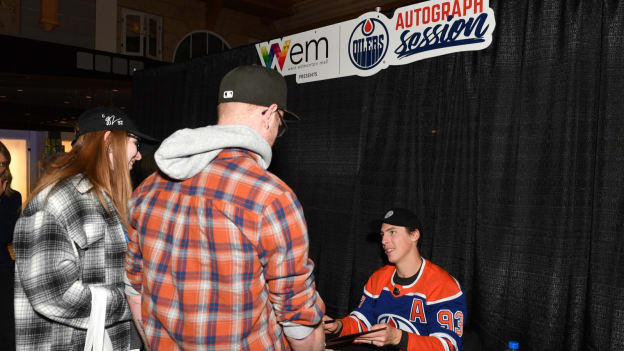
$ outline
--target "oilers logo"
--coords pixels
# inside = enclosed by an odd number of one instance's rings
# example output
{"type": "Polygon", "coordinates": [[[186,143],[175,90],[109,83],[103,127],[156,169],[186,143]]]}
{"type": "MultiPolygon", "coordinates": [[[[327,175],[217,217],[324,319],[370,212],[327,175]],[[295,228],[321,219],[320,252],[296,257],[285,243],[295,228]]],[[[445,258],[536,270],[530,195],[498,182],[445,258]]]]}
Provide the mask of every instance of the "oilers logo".
{"type": "Polygon", "coordinates": [[[377,324],[386,323],[398,329],[413,333],[420,335],[418,331],[414,325],[410,321],[405,318],[395,314],[383,314],[378,317],[377,324]]]}
{"type": "Polygon", "coordinates": [[[351,62],[358,68],[364,70],[368,70],[373,68],[381,62],[385,56],[388,48],[388,43],[389,37],[387,28],[382,21],[377,18],[367,18],[358,23],[350,36],[348,49],[351,62]]]}

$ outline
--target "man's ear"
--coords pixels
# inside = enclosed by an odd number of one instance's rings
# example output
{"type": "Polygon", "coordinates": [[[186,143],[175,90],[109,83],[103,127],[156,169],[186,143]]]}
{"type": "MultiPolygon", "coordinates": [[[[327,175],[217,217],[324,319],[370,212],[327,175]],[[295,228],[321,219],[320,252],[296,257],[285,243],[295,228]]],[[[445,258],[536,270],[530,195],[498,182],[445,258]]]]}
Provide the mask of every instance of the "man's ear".
{"type": "Polygon", "coordinates": [[[274,112],[278,109],[277,104],[272,104],[262,112],[262,116],[263,126],[267,129],[269,129],[271,121],[271,118],[275,118],[273,116],[274,112]]]}
{"type": "Polygon", "coordinates": [[[412,241],[416,241],[417,242],[420,238],[420,233],[418,229],[413,230],[415,231],[410,232],[410,237],[412,241]]]}

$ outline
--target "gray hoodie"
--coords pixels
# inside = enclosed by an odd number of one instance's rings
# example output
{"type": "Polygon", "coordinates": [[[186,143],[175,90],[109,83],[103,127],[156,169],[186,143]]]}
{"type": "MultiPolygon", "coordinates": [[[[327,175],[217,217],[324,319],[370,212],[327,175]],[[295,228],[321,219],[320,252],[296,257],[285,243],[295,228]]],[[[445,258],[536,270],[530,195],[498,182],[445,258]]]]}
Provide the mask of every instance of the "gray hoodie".
{"type": "Polygon", "coordinates": [[[216,125],[192,129],[182,129],[175,132],[163,141],[154,156],[159,169],[173,179],[182,180],[190,178],[204,170],[217,155],[225,148],[242,148],[252,151],[260,156],[259,164],[265,169],[269,167],[272,156],[271,146],[260,134],[250,127],[243,125],[216,125]]]}

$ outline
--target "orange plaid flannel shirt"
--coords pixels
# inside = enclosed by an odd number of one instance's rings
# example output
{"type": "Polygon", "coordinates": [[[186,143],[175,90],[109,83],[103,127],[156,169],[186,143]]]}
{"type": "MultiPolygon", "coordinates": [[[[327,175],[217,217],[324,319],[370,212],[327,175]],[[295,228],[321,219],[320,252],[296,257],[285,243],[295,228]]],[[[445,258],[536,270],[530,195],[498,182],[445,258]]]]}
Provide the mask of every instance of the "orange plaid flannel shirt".
{"type": "Polygon", "coordinates": [[[315,289],[312,261],[308,257],[307,228],[301,206],[292,190],[276,176],[260,167],[255,154],[243,149],[224,149],[204,171],[189,179],[177,182],[165,178],[157,173],[151,175],[134,191],[132,202],[130,239],[126,261],[126,271],[134,289],[143,292],[142,315],[146,333],[152,348],[158,350],[201,349],[228,350],[285,350],[289,348],[280,323],[292,323],[309,326],[319,323],[324,312],[324,304],[315,289]]]}

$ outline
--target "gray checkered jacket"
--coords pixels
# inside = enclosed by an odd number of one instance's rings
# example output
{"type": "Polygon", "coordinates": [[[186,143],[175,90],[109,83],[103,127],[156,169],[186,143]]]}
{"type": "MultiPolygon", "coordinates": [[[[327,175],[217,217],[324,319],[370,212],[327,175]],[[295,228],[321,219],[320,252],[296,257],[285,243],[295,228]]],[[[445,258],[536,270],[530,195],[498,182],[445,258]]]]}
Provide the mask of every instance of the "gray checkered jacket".
{"type": "Polygon", "coordinates": [[[61,182],[50,194],[51,187],[40,193],[27,205],[17,223],[14,236],[15,261],[15,309],[17,350],[83,350],[91,307],[91,296],[89,285],[108,287],[106,326],[115,350],[129,350],[131,314],[124,293],[124,259],[127,248],[122,226],[117,216],[109,217],[91,191],[92,185],[82,174],[61,182]],[[71,242],[75,242],[78,258],[71,242]],[[50,192],[46,203],[45,197],[50,192]]]}

